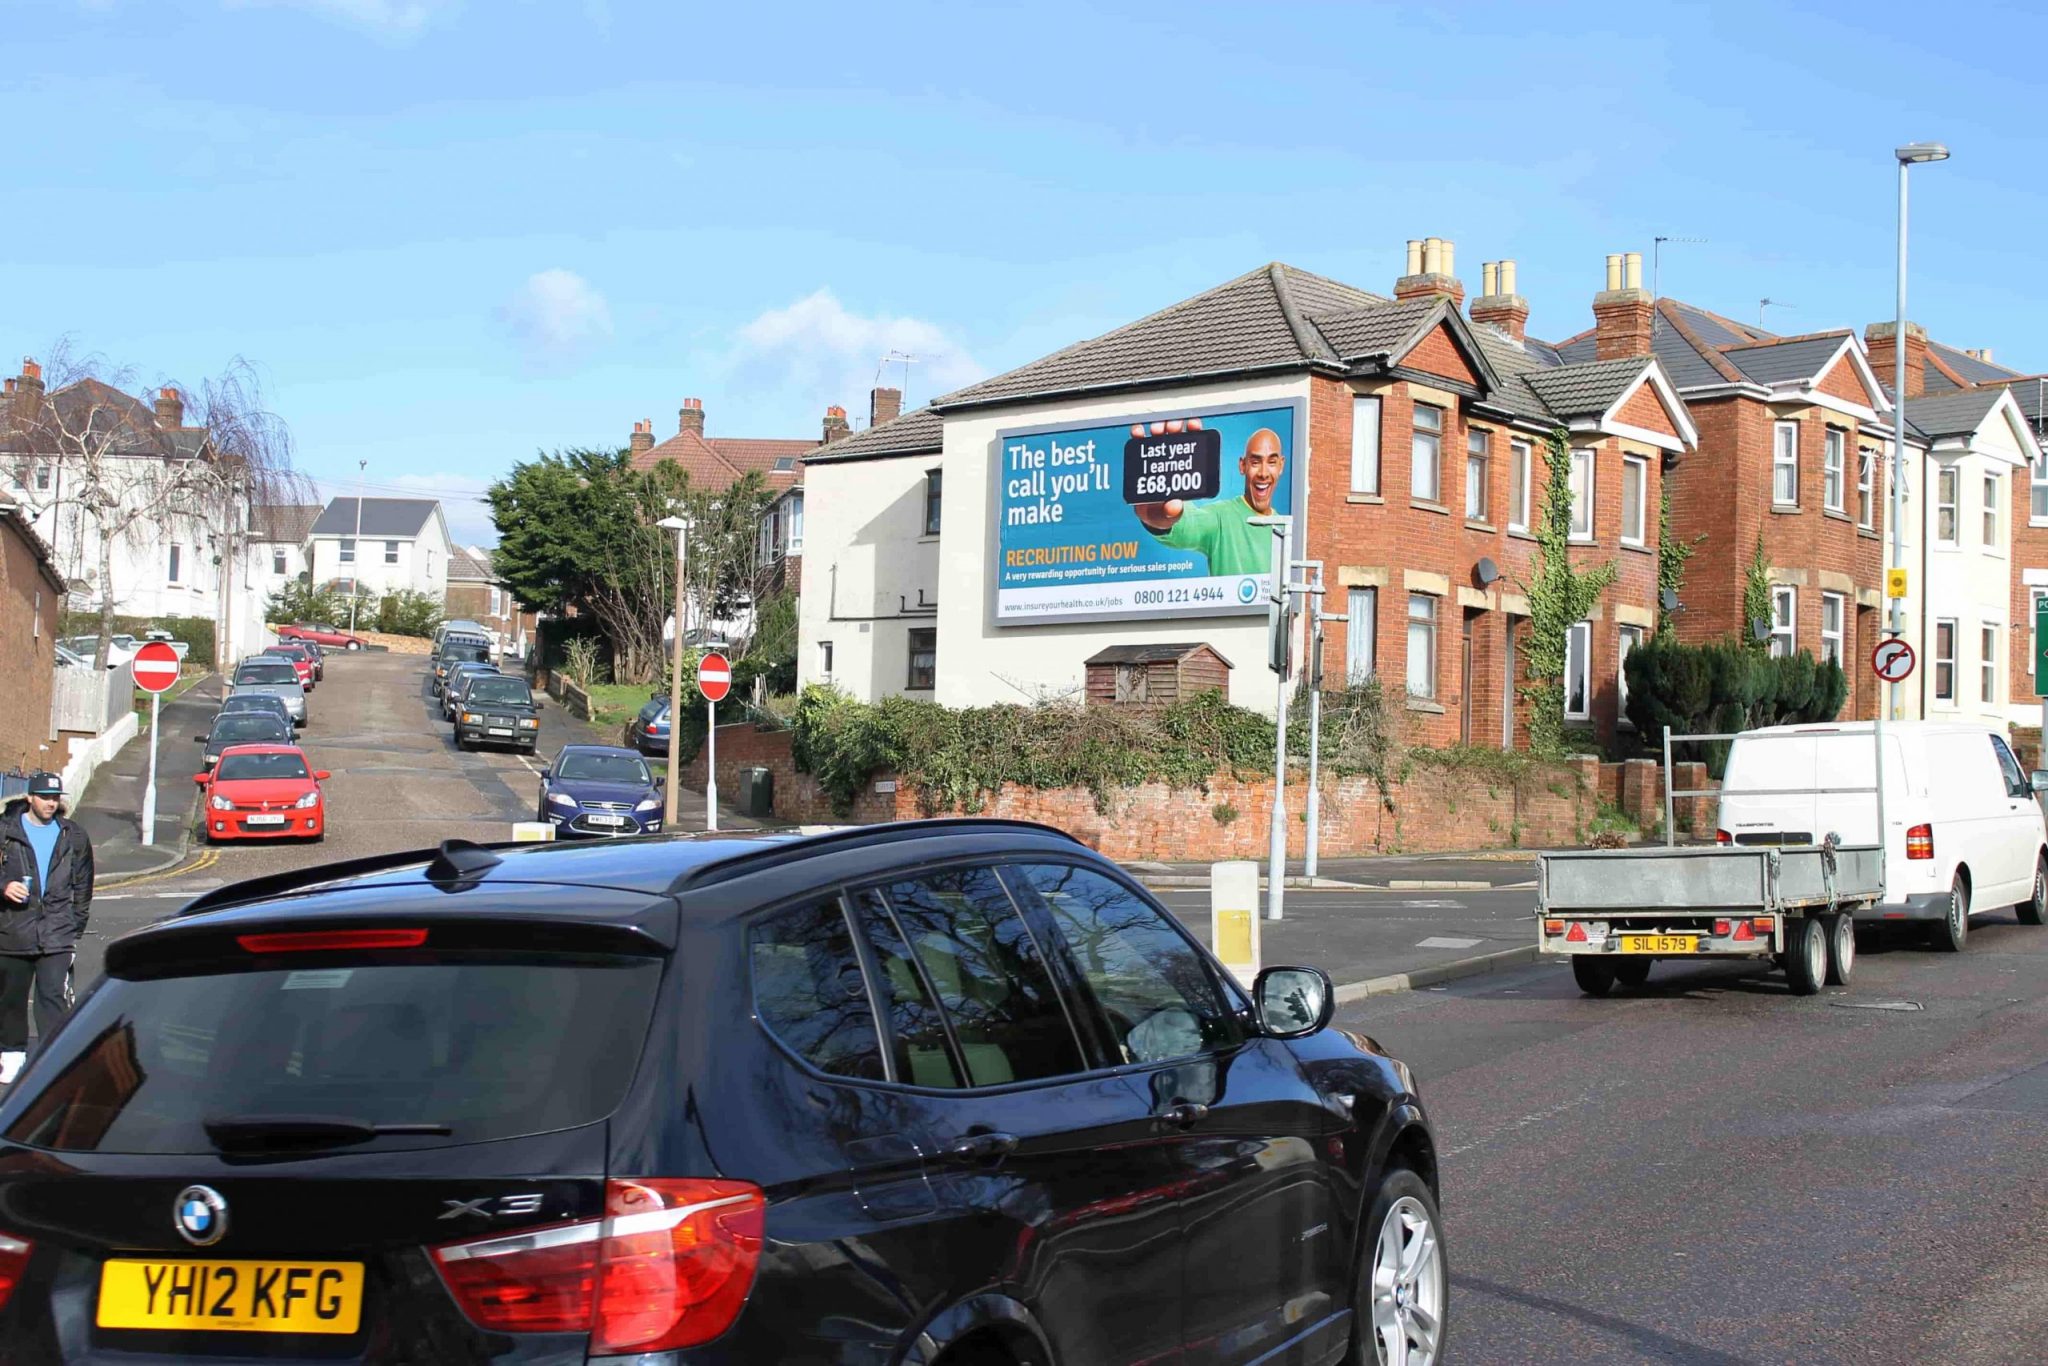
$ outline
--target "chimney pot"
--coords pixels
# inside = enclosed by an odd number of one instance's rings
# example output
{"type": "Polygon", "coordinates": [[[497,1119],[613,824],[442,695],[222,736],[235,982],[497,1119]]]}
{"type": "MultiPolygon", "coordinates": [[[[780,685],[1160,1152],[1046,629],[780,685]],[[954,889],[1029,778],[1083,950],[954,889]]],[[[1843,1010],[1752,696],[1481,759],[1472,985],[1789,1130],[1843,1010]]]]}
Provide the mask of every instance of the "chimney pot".
{"type": "Polygon", "coordinates": [[[1456,276],[1454,261],[1455,242],[1445,240],[1440,243],[1440,268],[1439,273],[1449,276],[1456,276]]]}
{"type": "Polygon", "coordinates": [[[40,380],[42,376],[42,368],[39,363],[32,358],[25,357],[23,362],[22,377],[30,379],[40,380]]]}
{"type": "Polygon", "coordinates": [[[826,409],[822,425],[822,444],[829,444],[850,434],[850,428],[844,408],[838,405],[832,405],[826,409]]]}
{"type": "Polygon", "coordinates": [[[1631,290],[1640,290],[1642,286],[1642,256],[1640,252],[1631,252],[1625,254],[1625,274],[1624,287],[1631,290]]]}
{"type": "Polygon", "coordinates": [[[1622,288],[1622,259],[1620,254],[1608,254],[1606,258],[1606,290],[1613,291],[1622,288]]]}
{"type": "Polygon", "coordinates": [[[1512,260],[1502,260],[1483,264],[1484,294],[1472,303],[1469,313],[1473,321],[1490,325],[1515,340],[1524,340],[1530,310],[1527,302],[1514,294],[1514,273],[1512,260]]]}
{"type": "Polygon", "coordinates": [[[1404,273],[1408,275],[1417,275],[1422,273],[1423,261],[1423,242],[1419,239],[1409,239],[1406,244],[1406,267],[1404,273]]]}
{"type": "Polygon", "coordinates": [[[181,392],[173,386],[164,386],[159,390],[154,406],[155,415],[159,427],[167,429],[182,428],[184,406],[181,392]]]}
{"type": "Polygon", "coordinates": [[[1498,273],[1499,293],[1510,296],[1516,294],[1516,262],[1512,259],[1503,259],[1498,264],[1498,273]]]}
{"type": "Polygon", "coordinates": [[[1463,305],[1464,292],[1453,271],[1453,244],[1441,238],[1433,237],[1408,242],[1409,273],[1395,281],[1395,298],[1403,301],[1438,296],[1449,298],[1457,305],[1463,305]]]}
{"type": "Polygon", "coordinates": [[[1482,262],[1482,294],[1486,296],[1493,296],[1497,291],[1498,269],[1497,262],[1482,262]]]}
{"type": "Polygon", "coordinates": [[[1423,273],[1433,275],[1442,273],[1442,243],[1440,238],[1431,237],[1424,240],[1423,273]]]}
{"type": "Polygon", "coordinates": [[[705,428],[705,416],[702,399],[694,397],[685,398],[679,413],[678,431],[692,431],[701,435],[705,428]]]}

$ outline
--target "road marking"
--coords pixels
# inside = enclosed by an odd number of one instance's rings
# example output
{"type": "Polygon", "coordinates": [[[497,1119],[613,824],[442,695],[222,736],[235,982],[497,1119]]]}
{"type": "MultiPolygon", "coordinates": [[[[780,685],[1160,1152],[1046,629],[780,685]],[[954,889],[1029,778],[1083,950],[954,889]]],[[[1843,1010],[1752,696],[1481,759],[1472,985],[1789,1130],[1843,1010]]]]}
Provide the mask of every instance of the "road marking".
{"type": "Polygon", "coordinates": [[[1464,949],[1479,944],[1481,940],[1473,938],[1433,936],[1417,943],[1416,947],[1421,948],[1464,949]]]}

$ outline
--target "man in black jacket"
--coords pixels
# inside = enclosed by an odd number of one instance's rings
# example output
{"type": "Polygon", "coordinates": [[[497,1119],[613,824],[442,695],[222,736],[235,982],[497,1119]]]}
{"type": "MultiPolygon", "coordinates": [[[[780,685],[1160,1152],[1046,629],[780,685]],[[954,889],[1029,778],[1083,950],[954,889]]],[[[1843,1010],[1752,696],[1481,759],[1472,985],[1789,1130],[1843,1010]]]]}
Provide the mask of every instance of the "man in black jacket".
{"type": "Polygon", "coordinates": [[[26,1056],[29,998],[34,995],[39,1034],[47,1038],[64,1018],[72,1003],[72,967],[77,944],[88,922],[94,882],[94,854],[86,832],[62,814],[63,785],[58,775],[40,771],[31,776],[26,799],[0,816],[0,1084],[12,1084],[26,1056]]]}

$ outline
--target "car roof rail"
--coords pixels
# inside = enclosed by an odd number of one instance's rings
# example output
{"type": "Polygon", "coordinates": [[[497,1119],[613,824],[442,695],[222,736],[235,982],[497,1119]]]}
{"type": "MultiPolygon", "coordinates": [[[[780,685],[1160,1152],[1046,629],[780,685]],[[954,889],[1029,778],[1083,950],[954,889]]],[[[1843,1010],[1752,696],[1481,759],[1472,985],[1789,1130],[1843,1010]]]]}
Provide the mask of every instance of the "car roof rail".
{"type": "MultiPolygon", "coordinates": [[[[457,844],[492,855],[493,867],[498,860],[494,850],[534,846],[511,841],[476,844],[465,841],[444,841],[442,847],[399,851],[305,867],[248,879],[203,893],[176,912],[179,916],[194,915],[226,907],[261,901],[411,865],[430,864],[445,855],[447,844],[457,844]]],[[[465,852],[457,856],[466,859],[475,857],[465,852]]]]}
{"type": "Polygon", "coordinates": [[[718,884],[756,870],[760,866],[832,851],[850,844],[881,844],[929,837],[942,832],[960,833],[1006,831],[1052,837],[1085,847],[1084,842],[1068,831],[1038,822],[990,817],[945,817],[866,825],[852,825],[805,836],[800,841],[768,843],[688,870],[670,888],[671,893],[718,884]]]}

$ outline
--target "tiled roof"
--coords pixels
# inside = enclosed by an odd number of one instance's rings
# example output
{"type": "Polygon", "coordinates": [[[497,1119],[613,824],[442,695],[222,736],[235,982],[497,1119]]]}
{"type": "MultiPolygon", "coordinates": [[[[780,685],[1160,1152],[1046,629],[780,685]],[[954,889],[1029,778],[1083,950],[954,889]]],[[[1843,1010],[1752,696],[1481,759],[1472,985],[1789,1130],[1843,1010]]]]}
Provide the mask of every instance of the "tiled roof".
{"type": "Polygon", "coordinates": [[[1607,361],[1532,370],[1520,376],[1552,413],[1561,418],[1604,414],[1640,377],[1649,362],[1649,357],[1625,357],[1607,361]]]}
{"type": "Polygon", "coordinates": [[[1975,432],[1992,408],[2007,392],[2001,385],[1924,396],[1907,400],[1906,413],[1909,426],[1921,434],[1933,437],[1956,436],[1975,432]]]}
{"type": "MultiPolygon", "coordinates": [[[[1676,387],[1683,389],[1741,381],[1747,375],[1719,353],[1719,348],[1771,339],[1771,334],[1745,327],[1719,315],[1670,299],[1659,299],[1653,320],[1652,349],[1676,387]]],[[[1558,353],[1568,364],[1592,360],[1597,355],[1595,333],[1588,331],[1558,345],[1558,353]]]]}
{"type": "Polygon", "coordinates": [[[1971,383],[1996,382],[2012,378],[2020,372],[1969,355],[1964,351],[1930,340],[1929,345],[1930,356],[1937,357],[1964,380],[1971,383]]]}
{"type": "Polygon", "coordinates": [[[1501,383],[1490,396],[1491,400],[1518,416],[1540,421],[1550,420],[1552,413],[1527,381],[1528,373],[1554,368],[1555,350],[1542,343],[1520,345],[1491,326],[1479,325],[1472,330],[1481,350],[1501,383]]]}
{"type": "Polygon", "coordinates": [[[465,547],[453,546],[450,551],[448,574],[449,581],[493,582],[493,575],[487,559],[481,561],[465,547]]]}
{"type": "Polygon", "coordinates": [[[308,535],[378,538],[417,537],[440,508],[437,500],[390,498],[363,498],[360,522],[357,515],[357,498],[337,497],[330,502],[311,528],[308,535]]]}
{"type": "Polygon", "coordinates": [[[304,544],[324,509],[319,505],[271,505],[251,508],[251,540],[261,542],[274,542],[295,545],[304,544]]]}
{"type": "Polygon", "coordinates": [[[944,409],[1122,386],[1334,361],[1335,355],[1308,319],[1388,303],[1385,298],[1274,262],[1093,339],[1080,342],[1008,372],[941,396],[934,406],[944,409]]]}
{"type": "Polygon", "coordinates": [[[943,425],[939,414],[932,407],[923,407],[839,440],[809,456],[805,464],[821,464],[852,458],[938,453],[943,447],[943,425]]]}
{"type": "Polygon", "coordinates": [[[1432,296],[1390,304],[1381,304],[1334,313],[1310,315],[1314,325],[1339,357],[1350,360],[1388,353],[1409,339],[1445,303],[1440,297],[1432,296]]]}
{"type": "Polygon", "coordinates": [[[1723,355],[1732,362],[1751,380],[1767,385],[1798,379],[1815,379],[1851,334],[1845,330],[1798,338],[1777,339],[1723,349],[1723,355]]]}
{"type": "Polygon", "coordinates": [[[2038,376],[2029,376],[2004,382],[2001,386],[2011,392],[2026,418],[2035,424],[2037,432],[2041,430],[2043,422],[2048,420],[2048,377],[2038,376]]]}
{"type": "Polygon", "coordinates": [[[722,490],[749,472],[758,472],[771,489],[787,486],[799,479],[802,459],[820,444],[811,440],[708,437],[687,428],[650,449],[632,456],[632,467],[645,470],[666,459],[682,466],[693,486],[722,490]]]}

